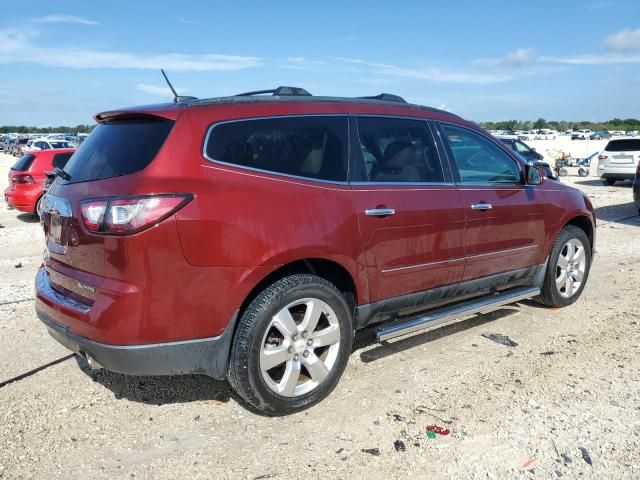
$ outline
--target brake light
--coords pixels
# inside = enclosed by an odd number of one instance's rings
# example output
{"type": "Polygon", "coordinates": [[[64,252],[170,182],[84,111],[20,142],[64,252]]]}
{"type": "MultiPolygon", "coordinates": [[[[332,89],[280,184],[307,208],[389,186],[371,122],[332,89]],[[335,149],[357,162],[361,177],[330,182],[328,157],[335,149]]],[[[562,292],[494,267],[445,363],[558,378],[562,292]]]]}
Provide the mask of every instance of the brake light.
{"type": "Polygon", "coordinates": [[[17,184],[34,184],[35,182],[34,178],[31,175],[27,174],[18,174],[13,176],[12,181],[14,185],[17,184]]]}
{"type": "Polygon", "coordinates": [[[136,233],[149,228],[159,223],[180,209],[193,198],[193,194],[161,194],[119,198],[111,198],[81,201],[81,211],[84,224],[89,231],[95,233],[124,235],[136,233]]]}
{"type": "Polygon", "coordinates": [[[598,160],[604,160],[608,158],[608,156],[606,155],[601,154],[598,156],[598,160]]]}

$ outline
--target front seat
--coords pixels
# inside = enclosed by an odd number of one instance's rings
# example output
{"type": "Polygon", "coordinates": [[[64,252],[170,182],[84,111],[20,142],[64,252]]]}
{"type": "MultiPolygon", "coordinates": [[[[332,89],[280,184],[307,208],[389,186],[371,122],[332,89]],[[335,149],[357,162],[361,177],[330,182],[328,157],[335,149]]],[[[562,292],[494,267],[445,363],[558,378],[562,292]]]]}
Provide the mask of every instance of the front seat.
{"type": "Polygon", "coordinates": [[[421,182],[419,171],[414,164],[415,156],[415,149],[409,141],[403,141],[397,140],[390,143],[385,149],[383,157],[384,164],[381,170],[375,177],[375,182],[421,182]]]}

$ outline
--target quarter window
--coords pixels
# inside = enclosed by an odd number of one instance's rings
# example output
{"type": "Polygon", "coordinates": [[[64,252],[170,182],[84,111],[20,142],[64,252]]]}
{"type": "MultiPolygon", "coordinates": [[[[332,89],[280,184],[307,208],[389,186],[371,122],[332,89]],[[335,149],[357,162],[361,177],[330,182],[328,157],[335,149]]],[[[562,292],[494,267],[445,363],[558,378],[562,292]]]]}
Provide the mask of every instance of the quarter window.
{"type": "Polygon", "coordinates": [[[493,185],[521,183],[520,169],[515,161],[496,145],[487,139],[476,133],[466,129],[449,125],[442,126],[459,173],[460,183],[467,184],[489,184],[493,185]]]}
{"type": "Polygon", "coordinates": [[[371,182],[432,183],[442,183],[444,179],[442,168],[433,139],[424,121],[417,120],[376,117],[359,117],[358,122],[358,131],[361,151],[364,162],[367,180],[371,182]]]}
{"type": "Polygon", "coordinates": [[[231,122],[216,125],[212,128],[206,147],[206,154],[210,159],[246,167],[277,173],[331,181],[347,181],[347,138],[348,126],[346,117],[317,116],[260,119],[231,122]]]}

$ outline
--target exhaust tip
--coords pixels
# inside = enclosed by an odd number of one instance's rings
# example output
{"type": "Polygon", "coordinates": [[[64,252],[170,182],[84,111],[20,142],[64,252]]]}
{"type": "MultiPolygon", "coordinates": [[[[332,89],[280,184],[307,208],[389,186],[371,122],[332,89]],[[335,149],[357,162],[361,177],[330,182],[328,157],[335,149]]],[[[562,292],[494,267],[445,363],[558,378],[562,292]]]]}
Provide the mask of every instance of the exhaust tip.
{"type": "Polygon", "coordinates": [[[84,354],[89,366],[92,370],[97,370],[104,369],[103,365],[96,361],[96,359],[92,357],[92,356],[88,354],[84,354]]]}

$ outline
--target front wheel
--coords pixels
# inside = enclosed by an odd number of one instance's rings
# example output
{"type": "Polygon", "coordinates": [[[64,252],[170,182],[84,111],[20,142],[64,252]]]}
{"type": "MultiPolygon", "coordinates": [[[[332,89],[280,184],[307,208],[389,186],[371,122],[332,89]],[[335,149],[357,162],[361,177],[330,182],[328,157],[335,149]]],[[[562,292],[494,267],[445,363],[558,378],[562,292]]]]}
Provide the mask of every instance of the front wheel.
{"type": "Polygon", "coordinates": [[[591,263],[591,249],[589,241],[584,231],[576,226],[568,225],[559,234],[550,253],[547,269],[538,301],[548,306],[557,307],[562,307],[570,305],[578,299],[583,290],[589,274],[591,263]]]}
{"type": "Polygon", "coordinates": [[[273,283],[258,295],[245,310],[240,318],[231,351],[228,378],[232,386],[241,397],[255,408],[269,415],[280,415],[292,413],[306,408],[325,398],[335,387],[347,363],[351,350],[353,338],[352,318],[349,307],[342,294],[334,285],[322,278],[309,274],[298,274],[283,278],[273,283]]]}

